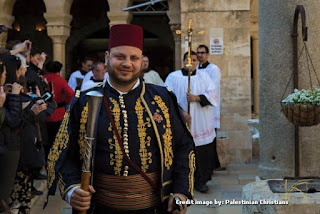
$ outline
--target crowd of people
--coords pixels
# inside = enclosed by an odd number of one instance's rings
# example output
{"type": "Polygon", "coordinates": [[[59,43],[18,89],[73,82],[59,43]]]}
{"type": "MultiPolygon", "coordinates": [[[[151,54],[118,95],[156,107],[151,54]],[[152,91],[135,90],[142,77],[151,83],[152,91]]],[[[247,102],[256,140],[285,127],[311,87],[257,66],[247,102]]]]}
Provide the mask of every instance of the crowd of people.
{"type": "Polygon", "coordinates": [[[0,213],[5,212],[10,213],[11,208],[19,209],[19,213],[30,213],[31,199],[36,195],[44,194],[33,186],[33,179],[47,179],[46,166],[47,155],[51,147],[65,112],[73,97],[74,93],[65,80],[60,75],[62,64],[56,61],[50,61],[46,62],[46,54],[30,48],[32,43],[28,40],[23,42],[17,41],[11,44],[10,50],[2,49],[0,57],[0,94],[1,98],[0,105],[1,122],[0,131],[0,167],[1,171],[0,182],[0,213]]]}
{"type": "Polygon", "coordinates": [[[58,183],[62,196],[75,210],[82,211],[90,209],[96,214],[103,213],[120,213],[134,210],[134,213],[185,213],[188,207],[184,205],[179,212],[172,202],[177,198],[182,201],[193,198],[193,188],[204,193],[209,190],[206,184],[211,178],[213,170],[220,167],[216,152],[216,132],[220,125],[220,71],[217,66],[208,62],[209,51],[207,46],[201,45],[191,55],[191,65],[188,61],[188,52],[183,55],[184,67],[180,70],[174,71],[163,81],[157,72],[149,68],[149,57],[143,53],[143,42],[142,29],[134,25],[115,25],[110,30],[109,48],[105,55],[105,62],[95,61],[87,56],[81,61],[80,69],[70,75],[68,82],[61,76],[62,64],[57,61],[47,61],[45,53],[32,49],[30,41],[16,42],[10,50],[0,50],[0,168],[2,172],[0,179],[0,213],[15,208],[19,209],[19,213],[30,213],[31,198],[35,195],[43,193],[33,187],[33,179],[48,179],[49,194],[54,194],[58,183]],[[86,93],[91,90],[100,91],[104,96],[96,124],[94,148],[93,181],[87,192],[79,188],[81,181],[81,165],[83,158],[88,112],[86,93]],[[191,92],[188,93],[188,75],[191,71],[191,92]]]}

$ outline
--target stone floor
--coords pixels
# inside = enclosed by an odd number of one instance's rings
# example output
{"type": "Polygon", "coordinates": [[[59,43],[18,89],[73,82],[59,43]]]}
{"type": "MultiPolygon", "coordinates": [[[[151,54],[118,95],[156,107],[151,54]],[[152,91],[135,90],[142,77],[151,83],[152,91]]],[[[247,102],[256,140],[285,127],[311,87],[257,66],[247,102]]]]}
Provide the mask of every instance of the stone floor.
{"type": "MultiPolygon", "coordinates": [[[[236,200],[241,200],[241,191],[243,186],[248,183],[254,181],[258,173],[258,164],[233,164],[228,166],[228,169],[225,171],[215,171],[213,175],[212,180],[207,183],[210,189],[209,193],[203,194],[195,191],[195,199],[198,201],[222,201],[235,199],[236,200]]],[[[42,208],[45,198],[44,196],[38,198],[35,202],[31,210],[31,214],[36,214],[40,213],[47,214],[71,214],[71,207],[59,198],[61,197],[57,193],[55,197],[50,197],[48,206],[44,211],[42,208]]],[[[241,214],[241,205],[221,205],[221,206],[212,204],[208,206],[204,205],[194,205],[189,208],[187,214],[241,214]]]]}

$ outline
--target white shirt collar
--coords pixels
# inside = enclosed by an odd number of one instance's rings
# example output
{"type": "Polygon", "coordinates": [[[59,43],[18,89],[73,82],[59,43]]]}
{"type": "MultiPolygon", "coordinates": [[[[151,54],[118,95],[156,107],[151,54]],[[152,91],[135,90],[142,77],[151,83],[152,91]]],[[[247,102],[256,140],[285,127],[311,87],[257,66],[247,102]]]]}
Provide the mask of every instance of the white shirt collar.
{"type": "MultiPolygon", "coordinates": [[[[111,84],[109,80],[109,76],[106,78],[110,86],[117,91],[120,95],[126,94],[129,92],[122,92],[118,90],[111,84]]],[[[131,90],[133,90],[139,86],[140,84],[140,80],[139,77],[136,83],[131,90]]]]}

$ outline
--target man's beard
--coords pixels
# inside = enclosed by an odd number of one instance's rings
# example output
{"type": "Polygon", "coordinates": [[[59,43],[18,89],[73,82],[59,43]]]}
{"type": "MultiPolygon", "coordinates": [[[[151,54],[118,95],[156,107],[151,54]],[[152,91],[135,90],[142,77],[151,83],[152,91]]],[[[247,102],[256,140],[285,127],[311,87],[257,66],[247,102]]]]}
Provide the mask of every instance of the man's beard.
{"type": "Polygon", "coordinates": [[[107,65],[107,71],[109,76],[109,80],[110,79],[114,82],[119,85],[127,85],[135,82],[140,76],[142,71],[138,72],[131,77],[131,78],[127,80],[123,80],[119,78],[118,77],[116,74],[115,69],[113,69],[110,65],[110,60],[108,60],[107,65]]]}

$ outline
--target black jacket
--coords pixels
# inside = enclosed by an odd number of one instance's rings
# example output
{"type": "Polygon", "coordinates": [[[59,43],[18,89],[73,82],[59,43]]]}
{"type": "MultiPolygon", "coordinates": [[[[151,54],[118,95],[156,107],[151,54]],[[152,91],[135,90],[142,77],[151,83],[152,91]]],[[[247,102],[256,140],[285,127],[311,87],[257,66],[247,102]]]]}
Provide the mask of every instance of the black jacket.
{"type": "Polygon", "coordinates": [[[22,109],[21,105],[20,96],[18,95],[12,95],[8,94],[6,98],[6,101],[3,108],[2,109],[4,113],[5,117],[0,129],[0,155],[5,153],[4,152],[8,149],[12,151],[21,149],[20,148],[20,131],[22,131],[18,128],[21,126],[22,122],[22,109]]]}
{"type": "Polygon", "coordinates": [[[34,94],[35,92],[35,86],[38,85],[41,95],[42,95],[46,92],[47,86],[47,85],[41,77],[39,76],[42,70],[35,65],[31,63],[30,63],[27,71],[25,75],[25,76],[27,80],[27,86],[28,88],[31,87],[33,91],[34,94]]]}

